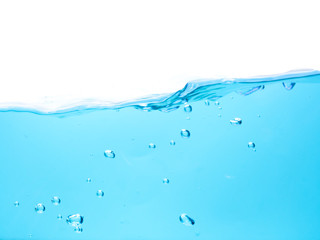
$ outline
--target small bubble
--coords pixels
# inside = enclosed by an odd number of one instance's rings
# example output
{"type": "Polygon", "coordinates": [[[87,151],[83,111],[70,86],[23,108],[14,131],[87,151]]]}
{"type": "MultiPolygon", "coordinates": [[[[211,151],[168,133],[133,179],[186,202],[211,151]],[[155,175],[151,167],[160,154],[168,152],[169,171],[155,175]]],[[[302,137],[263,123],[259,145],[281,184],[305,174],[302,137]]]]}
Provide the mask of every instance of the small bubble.
{"type": "Polygon", "coordinates": [[[92,181],[92,179],[91,178],[87,178],[86,181],[87,183],[91,183],[92,181]]]}
{"type": "Polygon", "coordinates": [[[253,142],[249,142],[248,145],[249,148],[254,149],[255,147],[255,143],[253,142]]]}
{"type": "Polygon", "coordinates": [[[60,214],[58,214],[57,217],[58,220],[62,220],[62,215],[60,214]]]}
{"type": "Polygon", "coordinates": [[[51,201],[53,205],[59,205],[61,203],[61,199],[59,197],[55,196],[51,199],[51,201]]]}
{"type": "Polygon", "coordinates": [[[188,117],[186,117],[186,120],[190,120],[191,119],[188,115],[188,117]]]}
{"type": "Polygon", "coordinates": [[[115,153],[111,150],[107,150],[104,152],[104,156],[108,158],[115,158],[115,153]]]}
{"type": "Polygon", "coordinates": [[[256,116],[259,118],[262,116],[259,114],[256,116]]]}
{"type": "Polygon", "coordinates": [[[179,218],[180,222],[187,226],[191,226],[195,224],[195,221],[186,214],[184,213],[180,215],[179,218]]]}
{"type": "Polygon", "coordinates": [[[207,100],[205,100],[205,105],[208,106],[210,105],[210,102],[207,100]]]}
{"type": "Polygon", "coordinates": [[[286,82],[284,82],[282,83],[285,89],[289,91],[292,90],[296,83],[292,82],[288,83],[286,82]]]}
{"type": "Polygon", "coordinates": [[[220,117],[223,115],[219,114],[216,116],[220,117]]]}
{"type": "Polygon", "coordinates": [[[74,229],[75,232],[78,233],[82,233],[83,232],[83,228],[80,226],[76,226],[74,229]]]}
{"type": "Polygon", "coordinates": [[[103,197],[104,196],[104,192],[102,190],[98,190],[96,194],[99,198],[103,197]]]}
{"type": "Polygon", "coordinates": [[[222,107],[220,106],[217,108],[220,110],[222,110],[222,107]]]}
{"type": "Polygon", "coordinates": [[[32,234],[28,234],[28,237],[31,238],[32,238],[32,234]]]}
{"type": "Polygon", "coordinates": [[[242,119],[240,118],[235,118],[231,120],[230,119],[230,123],[233,125],[241,125],[242,123],[242,119]]]}
{"type": "Polygon", "coordinates": [[[192,112],[192,108],[191,105],[187,104],[184,106],[184,111],[188,113],[191,112],[192,112]]]}
{"type": "Polygon", "coordinates": [[[14,204],[15,207],[19,207],[19,205],[20,205],[18,201],[15,201],[14,204]]]}
{"type": "Polygon", "coordinates": [[[150,149],[155,149],[156,147],[157,146],[153,143],[150,143],[149,146],[150,149]]]}
{"type": "Polygon", "coordinates": [[[164,178],[163,181],[164,184],[169,184],[169,179],[168,178],[164,178]]]}
{"type": "Polygon", "coordinates": [[[74,215],[69,215],[66,220],[66,222],[70,225],[74,227],[76,227],[82,224],[84,220],[83,216],[82,216],[79,214],[72,214],[74,215]]]}
{"type": "Polygon", "coordinates": [[[183,129],[182,129],[180,133],[183,138],[189,138],[191,134],[190,134],[189,130],[183,129]]]}
{"type": "Polygon", "coordinates": [[[174,140],[171,140],[170,143],[171,146],[174,146],[176,144],[174,140]]]}
{"type": "Polygon", "coordinates": [[[42,203],[38,203],[35,207],[35,211],[40,214],[41,212],[42,214],[45,210],[45,207],[42,203]]]}
{"type": "Polygon", "coordinates": [[[220,102],[216,101],[215,104],[216,106],[220,105],[220,102]]]}

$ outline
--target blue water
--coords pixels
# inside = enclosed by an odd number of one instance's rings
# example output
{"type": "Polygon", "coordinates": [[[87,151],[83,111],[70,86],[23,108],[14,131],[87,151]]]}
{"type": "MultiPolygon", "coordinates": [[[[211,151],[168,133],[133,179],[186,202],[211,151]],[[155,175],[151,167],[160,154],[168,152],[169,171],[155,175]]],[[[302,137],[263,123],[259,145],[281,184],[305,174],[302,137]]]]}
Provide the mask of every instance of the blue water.
{"type": "Polygon", "coordinates": [[[1,185],[0,212],[0,239],[91,239],[147,240],[159,239],[215,239],[219,240],[266,239],[320,239],[320,92],[320,74],[310,76],[283,77],[241,82],[207,83],[190,89],[190,85],[174,94],[153,101],[144,99],[142,104],[128,104],[107,109],[90,107],[46,114],[30,109],[4,108],[0,113],[0,181],[1,185]],[[80,216],[84,218],[81,224],[73,224],[73,220],[80,216]],[[192,108],[192,112],[183,111],[186,101],[192,108]],[[181,136],[181,129],[189,130],[190,136],[181,136]],[[242,119],[235,124],[229,123],[236,118],[242,119]],[[79,214],[68,219],[67,216],[79,214]]]}

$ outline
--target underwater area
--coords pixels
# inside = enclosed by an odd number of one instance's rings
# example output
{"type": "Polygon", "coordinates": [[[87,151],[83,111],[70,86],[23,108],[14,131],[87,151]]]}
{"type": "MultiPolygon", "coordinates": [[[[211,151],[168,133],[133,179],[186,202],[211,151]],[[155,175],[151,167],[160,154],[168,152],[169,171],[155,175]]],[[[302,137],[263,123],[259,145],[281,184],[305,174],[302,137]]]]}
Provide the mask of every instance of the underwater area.
{"type": "Polygon", "coordinates": [[[43,112],[36,109],[7,107],[0,109],[0,179],[1,187],[0,210],[0,239],[55,240],[65,239],[94,240],[106,239],[125,240],[215,239],[220,240],[274,239],[309,240],[320,239],[320,123],[320,73],[316,71],[306,74],[296,74],[259,79],[212,81],[207,80],[198,84],[190,83],[183,89],[174,93],[111,106],[80,105],[53,112],[43,112]]]}

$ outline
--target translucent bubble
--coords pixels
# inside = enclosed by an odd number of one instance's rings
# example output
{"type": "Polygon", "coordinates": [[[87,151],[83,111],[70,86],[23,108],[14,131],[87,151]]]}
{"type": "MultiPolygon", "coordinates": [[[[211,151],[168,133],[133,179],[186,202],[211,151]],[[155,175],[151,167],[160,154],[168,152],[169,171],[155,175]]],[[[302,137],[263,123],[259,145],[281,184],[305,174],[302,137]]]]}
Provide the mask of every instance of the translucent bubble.
{"type": "Polygon", "coordinates": [[[61,202],[60,198],[56,196],[54,196],[51,200],[52,204],[55,205],[59,205],[61,202]]]}
{"type": "Polygon", "coordinates": [[[180,215],[179,218],[180,222],[187,226],[191,226],[195,224],[195,221],[186,214],[184,213],[180,215]]]}
{"type": "Polygon", "coordinates": [[[18,201],[15,201],[14,204],[15,207],[19,207],[19,205],[20,205],[18,201]]]}
{"type": "Polygon", "coordinates": [[[180,133],[183,138],[189,138],[191,134],[190,134],[189,130],[183,129],[182,129],[180,133]]]}
{"type": "Polygon", "coordinates": [[[249,148],[254,149],[255,147],[255,143],[253,142],[249,142],[248,145],[249,148]]]}
{"type": "Polygon", "coordinates": [[[58,214],[57,217],[58,220],[62,220],[62,215],[60,214],[58,214]]]}
{"type": "Polygon", "coordinates": [[[188,117],[186,117],[186,120],[190,120],[191,119],[188,115],[188,117]]]}
{"type": "Polygon", "coordinates": [[[163,181],[164,184],[169,184],[169,179],[168,178],[164,178],[163,181]]]}
{"type": "Polygon", "coordinates": [[[66,220],[66,222],[70,225],[74,227],[80,226],[83,222],[84,218],[79,214],[72,214],[74,215],[69,215],[66,220]]]}
{"type": "Polygon", "coordinates": [[[205,105],[209,106],[210,104],[211,103],[207,100],[205,100],[205,105]]]}
{"type": "Polygon", "coordinates": [[[242,123],[242,119],[238,118],[233,118],[235,119],[230,120],[230,123],[233,125],[241,125],[242,123]]]}
{"type": "Polygon", "coordinates": [[[98,190],[96,194],[97,196],[101,198],[102,197],[104,196],[104,192],[102,190],[98,190]]]}
{"type": "Polygon", "coordinates": [[[115,153],[111,150],[107,150],[104,152],[104,156],[108,158],[115,158],[115,153]]]}
{"type": "Polygon", "coordinates": [[[156,147],[157,146],[153,143],[150,143],[149,146],[150,149],[155,149],[156,147]]]}
{"type": "Polygon", "coordinates": [[[35,211],[38,213],[43,213],[45,211],[45,207],[42,203],[38,203],[35,207],[35,211]]]}
{"type": "Polygon", "coordinates": [[[216,106],[220,105],[220,102],[216,101],[215,104],[216,106]]]}
{"type": "Polygon", "coordinates": [[[78,233],[82,233],[83,232],[83,228],[80,226],[76,226],[74,229],[75,232],[78,233]]]}
{"type": "Polygon", "coordinates": [[[192,108],[191,105],[187,104],[184,106],[184,111],[188,113],[191,112],[192,112],[192,108]]]}
{"type": "Polygon", "coordinates": [[[170,143],[170,145],[174,146],[176,144],[174,140],[171,140],[170,143]]]}
{"type": "Polygon", "coordinates": [[[216,116],[220,117],[223,115],[219,114],[216,116]]]}
{"type": "Polygon", "coordinates": [[[222,110],[222,107],[220,106],[217,108],[220,110],[222,110]]]}
{"type": "Polygon", "coordinates": [[[292,82],[288,83],[289,82],[284,82],[282,83],[285,89],[289,91],[290,90],[292,90],[296,83],[292,82]]]}
{"type": "Polygon", "coordinates": [[[92,179],[91,178],[87,178],[86,181],[87,183],[91,183],[92,181],[92,179]]]}

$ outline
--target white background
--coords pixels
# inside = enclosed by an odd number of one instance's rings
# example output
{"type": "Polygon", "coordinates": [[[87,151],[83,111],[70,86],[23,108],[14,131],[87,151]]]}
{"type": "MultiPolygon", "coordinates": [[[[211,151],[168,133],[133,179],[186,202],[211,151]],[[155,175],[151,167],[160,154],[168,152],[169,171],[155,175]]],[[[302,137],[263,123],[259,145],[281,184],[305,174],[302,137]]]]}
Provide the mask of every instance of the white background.
{"type": "Polygon", "coordinates": [[[25,104],[40,103],[49,99],[57,101],[66,101],[89,98],[117,101],[140,97],[151,94],[171,92],[178,90],[187,82],[198,78],[239,77],[279,73],[294,69],[305,68],[320,69],[320,36],[319,32],[320,18],[318,0],[263,0],[179,1],[173,0],[149,1],[67,1],[27,1],[0,1],[0,103],[20,102],[25,104]]]}

